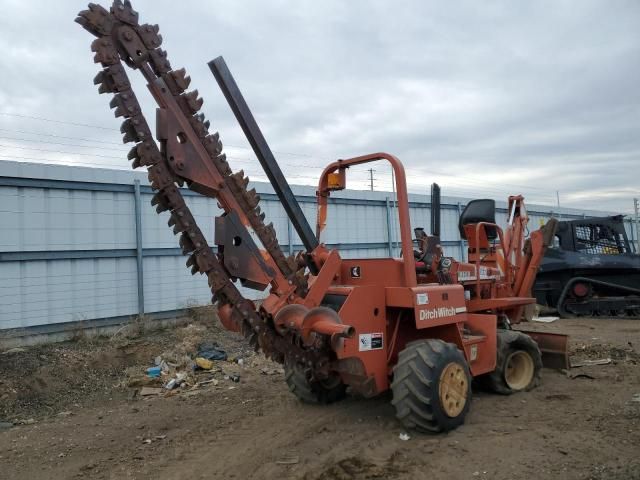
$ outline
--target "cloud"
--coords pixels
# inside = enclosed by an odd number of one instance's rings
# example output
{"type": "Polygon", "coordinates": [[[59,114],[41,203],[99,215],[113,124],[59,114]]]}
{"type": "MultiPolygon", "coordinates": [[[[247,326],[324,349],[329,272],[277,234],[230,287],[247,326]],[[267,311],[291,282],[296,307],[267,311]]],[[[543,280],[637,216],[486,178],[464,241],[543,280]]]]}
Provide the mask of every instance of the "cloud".
{"type": "MultiPolygon", "coordinates": [[[[640,8],[638,1],[602,2],[463,2],[449,3],[410,1],[393,4],[381,1],[273,2],[248,1],[176,2],[150,0],[133,2],[143,22],[159,23],[173,67],[185,66],[205,100],[205,111],[229,148],[230,160],[253,175],[261,173],[205,62],[223,54],[266,136],[292,183],[312,183],[322,165],[330,160],[384,149],[400,157],[408,170],[411,190],[425,192],[429,183],[439,180],[445,194],[504,197],[509,193],[523,193],[531,200],[554,204],[559,190],[562,205],[629,212],[633,196],[640,196],[636,175],[640,162],[640,8]]],[[[91,63],[90,36],[72,21],[82,2],[30,2],[0,1],[4,15],[0,22],[0,46],[4,53],[4,72],[0,80],[0,111],[109,127],[114,130],[101,130],[0,115],[0,136],[23,139],[0,141],[23,149],[0,147],[0,159],[8,155],[126,166],[116,145],[111,151],[99,150],[97,141],[119,142],[118,122],[109,115],[107,96],[98,96],[91,81],[99,68],[91,63]],[[36,143],[54,139],[16,133],[16,129],[84,139],[59,141],[85,148],[36,143]],[[56,152],[84,152],[82,156],[56,152]]],[[[139,79],[135,85],[150,120],[155,107],[139,79]]],[[[390,188],[388,168],[379,166],[376,175],[378,188],[390,188]]],[[[354,171],[355,186],[365,187],[366,171],[354,171]]]]}

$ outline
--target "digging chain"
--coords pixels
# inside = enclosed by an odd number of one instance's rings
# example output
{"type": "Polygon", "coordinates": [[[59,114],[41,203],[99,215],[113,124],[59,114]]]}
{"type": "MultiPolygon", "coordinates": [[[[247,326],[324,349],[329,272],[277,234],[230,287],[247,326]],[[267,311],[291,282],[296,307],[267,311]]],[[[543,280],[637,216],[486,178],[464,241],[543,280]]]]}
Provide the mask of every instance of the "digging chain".
{"type": "MultiPolygon", "coordinates": [[[[114,93],[110,105],[117,117],[125,117],[121,129],[124,143],[135,142],[128,155],[134,168],[147,167],[151,188],[156,192],[151,202],[158,213],[170,211],[169,226],[173,227],[174,234],[181,234],[179,241],[183,254],[188,255],[187,265],[194,274],[198,272],[207,275],[214,302],[232,307],[232,319],[242,326],[242,332],[256,348],[260,347],[266,355],[281,363],[287,358],[317,366],[327,362],[326,354],[316,350],[302,348],[292,334],[281,336],[275,330],[271,320],[265,312],[258,312],[252,302],[243,297],[210,247],[190,211],[178,186],[183,186],[185,179],[175,173],[166,156],[156,143],[130,83],[123,61],[131,68],[139,70],[150,84],[161,78],[167,87],[209,155],[210,160],[224,180],[226,186],[243,210],[256,234],[283,274],[303,293],[306,288],[306,279],[293,258],[285,256],[281,250],[272,224],[264,225],[264,215],[258,206],[259,198],[254,189],[247,190],[248,179],[242,170],[234,174],[226,160],[218,133],[209,133],[209,123],[199,111],[203,103],[196,90],[186,92],[191,80],[184,69],[172,70],[165,51],[160,48],[162,41],[158,25],[138,24],[138,13],[134,11],[128,1],[115,0],[109,11],[97,4],[89,4],[88,9],[80,12],[75,20],[97,38],[91,45],[95,63],[100,63],[103,68],[94,79],[94,84],[99,85],[99,93],[114,93]],[[131,42],[138,47],[133,56],[127,50],[127,42],[131,42]]],[[[195,190],[197,186],[187,181],[187,186],[195,190]]]]}

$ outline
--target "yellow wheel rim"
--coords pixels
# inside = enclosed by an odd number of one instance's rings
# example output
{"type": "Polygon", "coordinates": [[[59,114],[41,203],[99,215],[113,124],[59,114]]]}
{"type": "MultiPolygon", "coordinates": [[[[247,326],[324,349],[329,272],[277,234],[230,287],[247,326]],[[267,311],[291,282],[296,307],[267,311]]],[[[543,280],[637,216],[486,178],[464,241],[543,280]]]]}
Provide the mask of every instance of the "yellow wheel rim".
{"type": "Polygon", "coordinates": [[[443,370],[440,377],[439,388],[439,394],[440,402],[445,413],[449,418],[457,417],[463,410],[467,402],[468,386],[468,381],[466,373],[462,365],[455,362],[450,362],[443,370]]]}
{"type": "Polygon", "coordinates": [[[535,369],[533,360],[527,352],[520,350],[510,354],[506,361],[506,366],[504,375],[507,386],[511,389],[515,391],[523,390],[529,386],[533,378],[535,369]]]}

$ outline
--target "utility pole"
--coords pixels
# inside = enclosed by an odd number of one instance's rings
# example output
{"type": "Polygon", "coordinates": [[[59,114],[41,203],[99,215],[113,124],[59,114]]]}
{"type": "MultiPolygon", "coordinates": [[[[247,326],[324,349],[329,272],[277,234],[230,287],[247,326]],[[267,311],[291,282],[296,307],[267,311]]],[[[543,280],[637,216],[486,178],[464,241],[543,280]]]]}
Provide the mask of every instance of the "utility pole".
{"type": "Polygon", "coordinates": [[[371,169],[368,169],[370,176],[369,174],[370,186],[370,190],[373,191],[374,189],[374,180],[375,180],[373,175],[375,171],[373,168],[369,168],[371,169]]]}
{"type": "Polygon", "coordinates": [[[560,201],[559,192],[557,189],[556,191],[557,207],[560,208],[560,201]]]}
{"type": "Polygon", "coordinates": [[[636,236],[636,253],[640,253],[640,239],[639,234],[640,236],[639,215],[639,199],[634,197],[635,224],[636,236]]]}

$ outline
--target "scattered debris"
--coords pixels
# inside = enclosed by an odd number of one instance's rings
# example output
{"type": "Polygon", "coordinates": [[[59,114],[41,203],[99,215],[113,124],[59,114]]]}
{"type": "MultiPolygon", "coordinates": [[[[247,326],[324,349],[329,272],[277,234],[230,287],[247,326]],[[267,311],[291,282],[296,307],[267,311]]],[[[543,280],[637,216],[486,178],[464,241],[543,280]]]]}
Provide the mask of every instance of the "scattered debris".
{"type": "Polygon", "coordinates": [[[299,462],[299,457],[297,456],[292,456],[290,457],[285,457],[275,462],[278,465],[291,465],[298,464],[299,462]]]}
{"type": "Polygon", "coordinates": [[[574,368],[582,367],[587,366],[604,365],[608,365],[612,362],[611,358],[604,358],[600,359],[588,360],[575,361],[571,361],[571,367],[574,368]]]}
{"type": "Polygon", "coordinates": [[[148,377],[153,378],[159,378],[162,372],[162,368],[159,366],[155,366],[157,367],[151,367],[147,368],[146,372],[148,377]]]}
{"type": "MultiPolygon", "coordinates": [[[[623,348],[610,344],[604,343],[584,344],[575,346],[572,350],[572,356],[577,356],[581,359],[585,358],[592,359],[599,359],[610,358],[615,363],[621,362],[633,364],[637,364],[640,363],[640,353],[635,350],[632,343],[628,342],[628,348],[623,348]]],[[[592,340],[597,340],[597,338],[593,338],[592,340]]]]}
{"type": "Polygon", "coordinates": [[[587,373],[575,373],[567,372],[567,377],[571,379],[581,378],[585,378],[589,379],[594,380],[597,378],[587,373]]]}
{"type": "Polygon", "coordinates": [[[162,394],[163,390],[162,388],[150,387],[143,387],[140,391],[140,396],[148,396],[157,395],[162,394]]]}
{"type": "Polygon", "coordinates": [[[217,344],[207,343],[200,345],[198,349],[197,356],[203,358],[207,360],[227,360],[228,357],[226,352],[217,346],[217,344]]]}
{"type": "Polygon", "coordinates": [[[146,444],[151,444],[152,442],[153,441],[149,438],[147,438],[143,440],[143,443],[146,444]]]}
{"type": "Polygon", "coordinates": [[[631,402],[638,403],[640,403],[640,393],[637,393],[632,396],[631,402]]]}
{"type": "Polygon", "coordinates": [[[0,422],[0,431],[5,430],[7,430],[13,427],[14,425],[13,423],[9,422],[0,422]]]}
{"type": "Polygon", "coordinates": [[[62,411],[57,414],[57,416],[63,417],[67,417],[73,415],[73,412],[69,411],[62,411]]]}
{"type": "Polygon", "coordinates": [[[204,370],[209,370],[213,369],[215,363],[211,360],[207,359],[203,357],[197,357],[195,360],[196,365],[200,368],[204,370]]]}
{"type": "Polygon", "coordinates": [[[19,347],[15,347],[2,352],[2,355],[8,355],[18,353],[22,353],[26,352],[26,349],[19,347]]]}
{"type": "Polygon", "coordinates": [[[171,390],[178,387],[180,385],[176,382],[178,381],[174,378],[173,378],[167,382],[164,387],[165,389],[170,390],[171,390]]]}
{"type": "Polygon", "coordinates": [[[208,379],[210,380],[206,380],[198,382],[195,386],[197,387],[209,384],[213,384],[213,386],[217,386],[219,382],[218,381],[217,379],[208,379]]]}
{"type": "Polygon", "coordinates": [[[553,316],[548,316],[544,317],[535,317],[531,319],[533,322],[546,323],[550,323],[554,322],[560,318],[561,317],[553,316]]]}
{"type": "Polygon", "coordinates": [[[165,385],[165,389],[170,390],[172,390],[176,388],[181,386],[185,381],[187,376],[186,373],[182,372],[178,372],[175,377],[169,380],[165,385]]]}
{"type": "Polygon", "coordinates": [[[405,432],[401,432],[399,435],[399,439],[403,441],[407,441],[410,440],[411,437],[405,432]]]}

